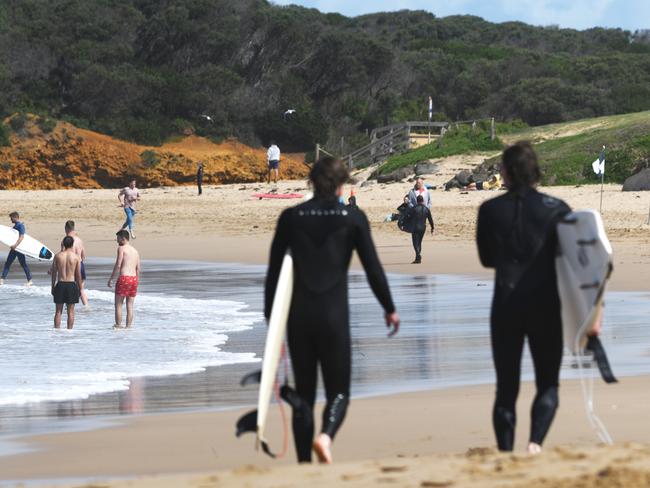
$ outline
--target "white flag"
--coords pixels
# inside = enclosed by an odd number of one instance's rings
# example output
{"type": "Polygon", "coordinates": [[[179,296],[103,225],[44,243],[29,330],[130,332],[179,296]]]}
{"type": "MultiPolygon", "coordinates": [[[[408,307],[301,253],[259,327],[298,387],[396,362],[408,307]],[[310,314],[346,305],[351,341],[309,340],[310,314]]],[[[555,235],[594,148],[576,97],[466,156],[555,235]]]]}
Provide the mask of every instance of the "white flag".
{"type": "Polygon", "coordinates": [[[430,95],[428,102],[429,103],[428,108],[428,115],[429,121],[431,121],[433,112],[433,103],[432,98],[430,95]]]}
{"type": "Polygon", "coordinates": [[[595,173],[596,174],[600,176],[600,175],[604,175],[605,171],[605,151],[604,147],[599,156],[599,158],[592,163],[592,167],[595,173]]]}

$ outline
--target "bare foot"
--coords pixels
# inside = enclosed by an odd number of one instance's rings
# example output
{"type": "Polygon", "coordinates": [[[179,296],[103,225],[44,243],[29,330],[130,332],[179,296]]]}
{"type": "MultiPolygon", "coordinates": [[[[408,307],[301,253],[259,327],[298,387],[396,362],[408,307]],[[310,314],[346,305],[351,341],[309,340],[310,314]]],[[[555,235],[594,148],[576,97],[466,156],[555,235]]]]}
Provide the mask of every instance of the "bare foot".
{"type": "Polygon", "coordinates": [[[33,284],[32,280],[30,280],[26,282],[25,286],[27,287],[31,287],[33,284]]]}
{"type": "Polygon", "coordinates": [[[317,437],[312,446],[313,450],[317,456],[320,463],[327,464],[332,464],[331,447],[332,440],[329,435],[322,433],[317,437]]]}
{"type": "Polygon", "coordinates": [[[120,329],[122,328],[121,325],[118,324],[114,324],[113,329],[120,329]]]}
{"type": "Polygon", "coordinates": [[[541,445],[532,442],[528,444],[527,453],[530,455],[537,455],[541,453],[542,449],[541,445]]]}

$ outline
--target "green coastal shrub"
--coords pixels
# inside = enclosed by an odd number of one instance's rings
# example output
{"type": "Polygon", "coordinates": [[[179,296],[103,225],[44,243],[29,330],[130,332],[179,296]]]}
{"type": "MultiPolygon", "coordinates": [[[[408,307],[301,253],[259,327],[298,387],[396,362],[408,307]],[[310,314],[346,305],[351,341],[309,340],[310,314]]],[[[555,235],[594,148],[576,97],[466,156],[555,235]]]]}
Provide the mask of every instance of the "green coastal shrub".
{"type": "Polygon", "coordinates": [[[156,167],[161,161],[160,157],[155,151],[151,150],[145,150],[140,155],[142,163],[148,168],[156,167]]]}

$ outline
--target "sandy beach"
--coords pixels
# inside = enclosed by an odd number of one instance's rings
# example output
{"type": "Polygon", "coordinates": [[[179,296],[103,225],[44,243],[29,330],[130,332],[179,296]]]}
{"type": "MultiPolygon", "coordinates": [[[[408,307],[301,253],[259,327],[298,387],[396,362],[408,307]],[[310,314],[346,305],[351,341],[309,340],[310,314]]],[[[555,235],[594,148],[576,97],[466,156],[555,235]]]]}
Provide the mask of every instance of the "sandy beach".
{"type": "MultiPolygon", "coordinates": [[[[253,437],[234,439],[234,421],[244,410],[188,412],[124,417],[101,429],[33,436],[19,441],[35,451],[0,458],[0,478],[9,480],[36,479],[45,487],[58,478],[70,480],[69,486],[289,486],[373,486],[386,483],[395,486],[556,486],[650,486],[650,428],[647,419],[649,376],[625,377],[618,386],[597,385],[597,409],[617,442],[614,447],[596,447],[597,441],[586,420],[579,383],[564,380],[561,391],[561,407],[548,439],[548,453],[536,458],[495,454],[490,419],[493,386],[487,385],[435,390],[355,400],[335,446],[335,467],[294,466],[292,446],[284,460],[272,461],[253,449],[253,437]],[[117,480],[86,483],[86,479],[117,480]]],[[[192,187],[145,189],[136,220],[136,245],[145,259],[182,260],[265,264],[277,215],[293,200],[259,200],[251,194],[269,189],[264,184],[209,186],[199,198],[192,187]]],[[[389,272],[491,276],[478,262],[473,239],[477,206],[484,200],[499,193],[433,190],[433,213],[436,224],[435,238],[426,237],[422,265],[414,265],[409,236],[397,230],[395,223],[383,222],[410,187],[410,183],[383,185],[356,186],[357,203],[367,212],[382,261],[389,272]]],[[[115,252],[114,236],[125,216],[117,204],[117,190],[57,190],[53,191],[0,191],[0,214],[18,209],[30,233],[56,249],[66,219],[74,219],[90,256],[111,257],[115,252]]],[[[605,185],[604,221],[615,250],[615,268],[611,290],[650,292],[650,228],[647,224],[649,193],[621,193],[619,185],[605,185]]],[[[551,187],[544,190],[567,201],[574,208],[598,208],[600,186],[551,187]]],[[[525,383],[519,403],[518,450],[524,450],[533,385],[525,383]]],[[[277,192],[307,192],[307,184],[301,181],[283,181],[277,192]]],[[[281,424],[276,417],[271,438],[281,441],[281,424]]],[[[439,186],[446,175],[432,175],[427,181],[439,186]]],[[[10,275],[17,284],[22,278],[18,267],[10,275]]]]}

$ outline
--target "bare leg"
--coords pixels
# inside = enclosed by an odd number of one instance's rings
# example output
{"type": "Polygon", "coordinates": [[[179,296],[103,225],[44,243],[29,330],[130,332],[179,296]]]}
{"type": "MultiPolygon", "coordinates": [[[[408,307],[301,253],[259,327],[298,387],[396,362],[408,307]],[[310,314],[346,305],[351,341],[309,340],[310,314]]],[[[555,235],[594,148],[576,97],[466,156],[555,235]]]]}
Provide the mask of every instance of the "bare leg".
{"type": "Polygon", "coordinates": [[[67,329],[72,329],[74,325],[75,316],[74,311],[75,305],[73,304],[67,304],[67,329]]]}
{"type": "Polygon", "coordinates": [[[133,309],[135,298],[136,297],[127,297],[126,299],[127,317],[126,322],[126,326],[127,328],[131,327],[131,326],[133,322],[133,309]]]}
{"type": "Polygon", "coordinates": [[[278,169],[274,169],[274,171],[275,183],[277,184],[279,177],[279,171],[278,169]]]}
{"type": "Polygon", "coordinates": [[[120,328],[121,327],[122,317],[122,306],[124,301],[124,297],[116,294],[115,297],[115,323],[114,327],[116,328],[120,328]]]}
{"type": "Polygon", "coordinates": [[[63,308],[63,304],[56,304],[55,314],[54,319],[54,328],[60,328],[63,308]]]}
{"type": "Polygon", "coordinates": [[[268,184],[272,183],[271,182],[271,177],[272,171],[270,168],[268,171],[267,180],[268,184]]]}
{"type": "Polygon", "coordinates": [[[87,306],[88,304],[88,300],[87,295],[85,289],[85,280],[82,284],[82,287],[80,291],[80,295],[81,301],[84,306],[87,306]]]}

